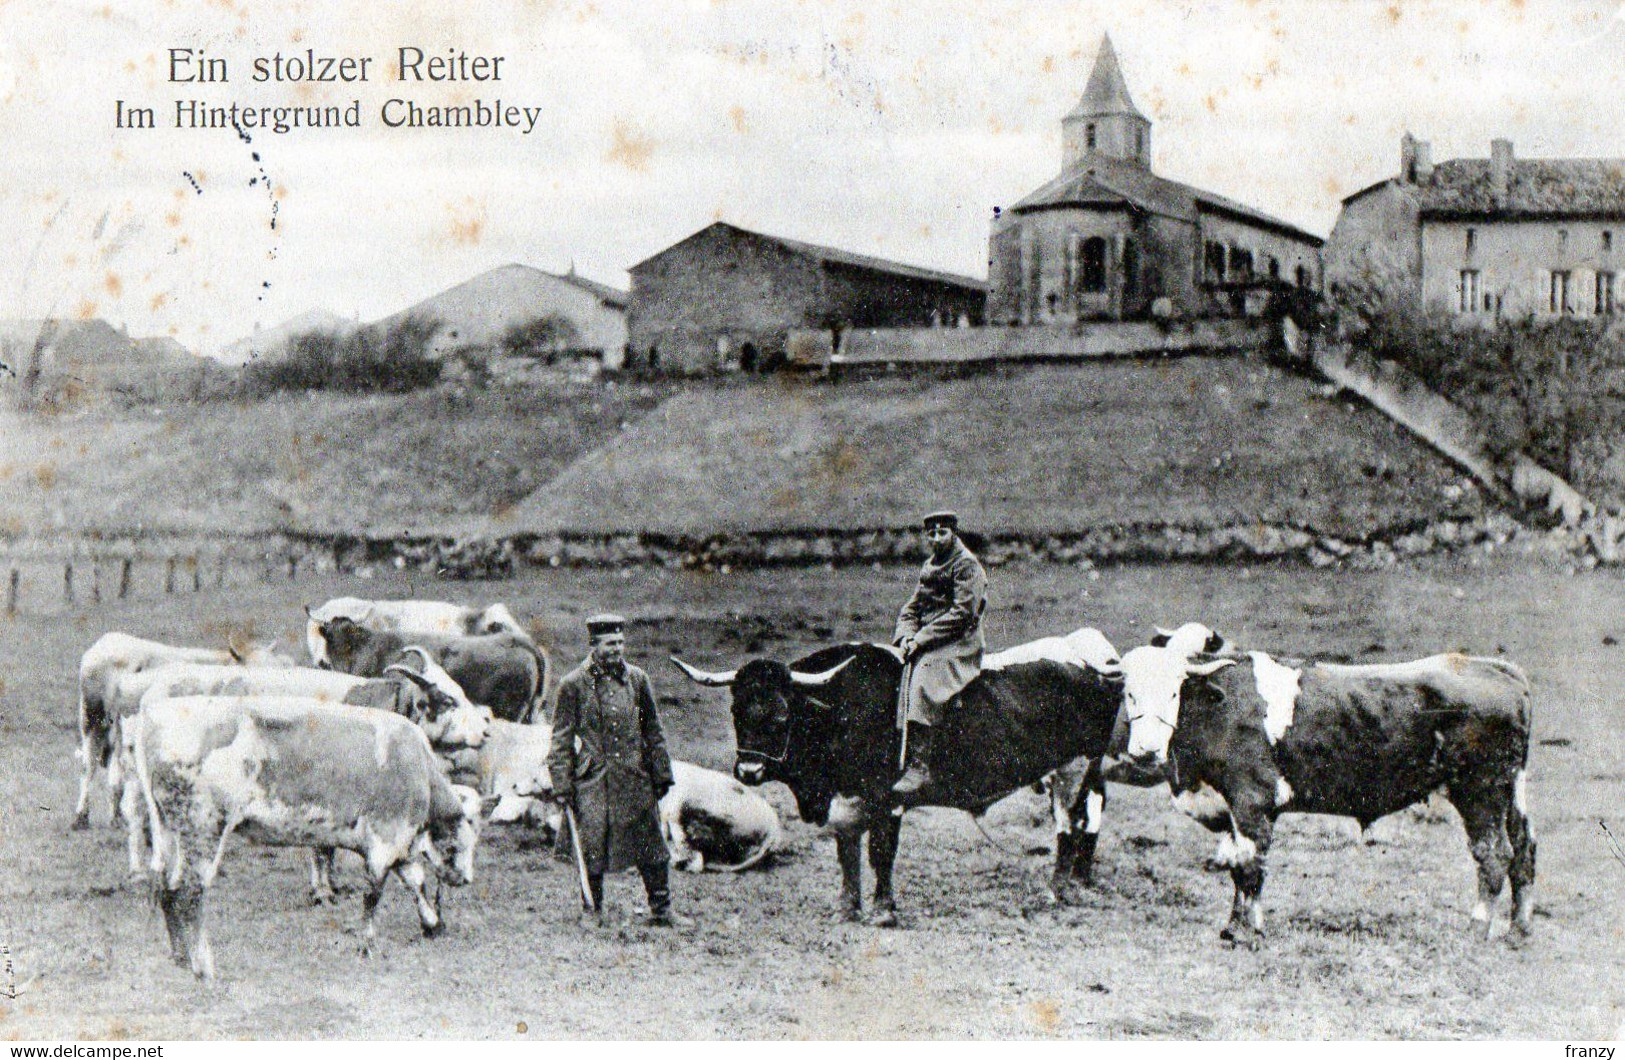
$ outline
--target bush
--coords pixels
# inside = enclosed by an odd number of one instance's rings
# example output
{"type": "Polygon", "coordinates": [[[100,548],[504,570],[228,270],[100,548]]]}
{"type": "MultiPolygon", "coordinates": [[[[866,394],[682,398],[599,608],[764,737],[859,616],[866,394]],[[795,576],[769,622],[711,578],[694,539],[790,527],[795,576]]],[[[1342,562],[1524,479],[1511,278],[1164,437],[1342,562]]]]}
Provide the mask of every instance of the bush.
{"type": "Polygon", "coordinates": [[[349,392],[406,392],[431,386],[440,378],[441,362],[430,355],[430,343],[439,328],[438,322],[424,317],[409,317],[380,332],[368,327],[346,334],[323,331],[305,333],[292,340],[284,357],[258,359],[244,368],[243,385],[246,394],[258,397],[279,391],[334,390],[349,392]]]}
{"type": "Polygon", "coordinates": [[[1386,293],[1404,286],[1386,287],[1373,276],[1334,285],[1331,294],[1341,332],[1360,350],[1405,367],[1429,387],[1472,414],[1496,455],[1505,456],[1520,450],[1579,487],[1617,485],[1602,481],[1603,467],[1625,435],[1625,348],[1618,325],[1609,318],[1567,316],[1467,322],[1446,313],[1424,311],[1409,297],[1386,293]]]}
{"type": "Polygon", "coordinates": [[[572,323],[564,317],[550,314],[508,328],[501,341],[501,349],[511,356],[550,357],[576,346],[578,342],[578,334],[572,323]]]}

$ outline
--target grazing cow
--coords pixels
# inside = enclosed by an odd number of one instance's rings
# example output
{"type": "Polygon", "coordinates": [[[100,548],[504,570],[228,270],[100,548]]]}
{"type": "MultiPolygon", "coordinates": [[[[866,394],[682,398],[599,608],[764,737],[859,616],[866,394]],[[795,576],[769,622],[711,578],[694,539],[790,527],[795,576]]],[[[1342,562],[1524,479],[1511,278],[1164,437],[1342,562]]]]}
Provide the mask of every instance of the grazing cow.
{"type": "Polygon", "coordinates": [[[97,768],[108,768],[112,815],[116,815],[122,779],[114,773],[116,749],[120,746],[119,713],[109,705],[116,681],[123,675],[151,670],[170,663],[245,664],[293,667],[294,660],[274,648],[256,645],[240,646],[233,644],[224,649],[178,647],[115,632],[102,635],[82,656],[79,671],[78,719],[80,744],[77,754],[81,763],[81,780],[72,828],[77,831],[88,827],[90,792],[97,768]]]}
{"type": "Polygon", "coordinates": [[[1471,917],[1487,938],[1491,908],[1510,872],[1515,935],[1530,932],[1536,848],[1527,813],[1525,784],[1532,711],[1529,684],[1521,669],[1503,660],[1447,654],[1404,663],[1350,666],[1280,660],[1258,651],[1223,658],[1193,657],[1180,648],[1148,646],[1127,652],[1122,661],[1130,756],[1165,769],[1176,806],[1222,836],[1216,861],[1231,867],[1236,896],[1224,939],[1254,943],[1264,927],[1260,897],[1274,821],[1284,811],[1352,816],[1363,826],[1442,791],[1460,813],[1478,869],[1479,899],[1471,917]]]}
{"type": "MultiPolygon", "coordinates": [[[[462,746],[477,745],[484,728],[464,729],[448,734],[447,728],[475,709],[455,683],[425,656],[420,674],[398,663],[386,667],[384,677],[368,679],[326,670],[298,667],[252,667],[193,664],[173,664],[120,678],[115,697],[120,719],[127,719],[146,704],[183,696],[294,696],[387,710],[421,724],[434,742],[451,739],[462,746]]],[[[148,822],[135,785],[126,782],[120,804],[128,828],[130,873],[138,876],[144,869],[148,822]]],[[[331,901],[334,895],[331,883],[332,851],[313,852],[311,892],[313,902],[331,901]]],[[[127,739],[121,758],[121,775],[130,778],[132,743],[127,739]]]]}
{"type": "Polygon", "coordinates": [[[436,635],[476,635],[507,631],[529,640],[529,635],[504,604],[497,603],[483,609],[445,602],[417,600],[369,600],[351,597],[333,598],[315,608],[307,607],[306,643],[313,665],[322,668],[333,668],[323,626],[342,616],[368,628],[382,632],[417,633],[436,635]]]}
{"type": "MultiPolygon", "coordinates": [[[[833,829],[842,870],[841,915],[854,920],[861,917],[862,841],[868,832],[869,861],[875,875],[875,924],[885,926],[897,923],[891,879],[900,821],[892,812],[891,786],[900,774],[896,709],[902,663],[896,651],[875,645],[849,644],[821,650],[789,664],[754,658],[732,672],[708,673],[672,659],[687,676],[704,685],[732,688],[732,711],[737,743],[736,777],[750,786],[778,779],[791,787],[804,820],[833,829]]],[[[1105,752],[1122,699],[1118,680],[1091,668],[1043,660],[985,672],[948,705],[934,746],[933,781],[922,804],[951,807],[977,814],[1012,792],[1081,757],[1098,758],[1105,752]]],[[[1070,827],[1062,833],[1050,888],[1057,901],[1069,901],[1074,864],[1092,862],[1097,834],[1083,828],[1090,801],[1086,796],[1067,808],[1070,827]]]]}
{"type": "Polygon", "coordinates": [[[424,734],[408,720],[386,712],[297,697],[183,697],[149,704],[134,723],[135,760],[155,839],[156,894],[165,919],[173,956],[205,979],[216,972],[204,920],[206,891],[216,877],[228,838],[234,831],[266,844],[350,849],[363,856],[369,885],[363,901],[365,956],[375,935],[374,913],[392,872],[413,893],[425,936],[442,931],[438,894],[432,902],[425,891],[424,857],[454,886],[471,883],[480,812],[479,794],[447,782],[424,734]]]}
{"type": "Polygon", "coordinates": [[[361,676],[378,676],[387,664],[409,646],[421,648],[431,654],[474,702],[491,708],[496,717],[519,722],[546,715],[540,711],[549,680],[549,658],[526,637],[507,631],[479,635],[407,633],[371,629],[343,615],[319,625],[332,669],[361,676]]]}
{"type": "MultiPolygon", "coordinates": [[[[727,775],[684,762],[673,761],[674,785],[659,802],[662,830],[674,867],[696,873],[709,869],[726,872],[744,871],[763,862],[782,842],[782,827],[776,811],[761,797],[727,775]]],[[[527,819],[543,819],[557,832],[556,812],[547,804],[551,794],[551,779],[546,760],[551,744],[551,728],[545,723],[526,725],[493,719],[488,736],[472,755],[468,773],[453,774],[455,780],[467,775],[484,797],[498,799],[488,818],[490,823],[509,823],[527,819]]]]}

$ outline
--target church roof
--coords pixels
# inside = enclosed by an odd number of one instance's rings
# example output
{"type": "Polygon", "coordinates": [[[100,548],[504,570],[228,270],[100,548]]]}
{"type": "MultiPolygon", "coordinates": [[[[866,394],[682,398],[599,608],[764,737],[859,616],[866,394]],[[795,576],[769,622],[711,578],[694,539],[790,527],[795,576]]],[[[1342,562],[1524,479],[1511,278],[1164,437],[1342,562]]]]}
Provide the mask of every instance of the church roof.
{"type": "Polygon", "coordinates": [[[1082,98],[1070,114],[1069,118],[1127,114],[1145,119],[1135,106],[1130,96],[1110,36],[1104,35],[1082,98]]]}
{"type": "Polygon", "coordinates": [[[1067,206],[1134,209],[1195,223],[1201,210],[1225,214],[1248,223],[1320,245],[1323,239],[1277,218],[1220,195],[1155,175],[1135,162],[1093,154],[1085,165],[1069,170],[1019,201],[1011,210],[1020,213],[1067,206]]]}

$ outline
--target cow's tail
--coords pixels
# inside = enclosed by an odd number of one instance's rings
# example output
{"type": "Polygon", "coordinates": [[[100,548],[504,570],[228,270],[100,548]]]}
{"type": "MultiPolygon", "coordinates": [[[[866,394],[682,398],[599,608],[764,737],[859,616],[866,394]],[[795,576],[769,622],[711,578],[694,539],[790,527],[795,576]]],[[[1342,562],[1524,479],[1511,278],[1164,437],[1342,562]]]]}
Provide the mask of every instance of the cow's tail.
{"type": "Polygon", "coordinates": [[[516,638],[536,659],[538,667],[538,682],[526,714],[523,720],[528,723],[534,723],[547,717],[546,707],[552,675],[550,656],[527,636],[516,638]]]}
{"type": "Polygon", "coordinates": [[[720,872],[735,873],[747,871],[760,864],[777,851],[783,834],[775,829],[766,835],[763,841],[752,854],[738,864],[724,865],[707,862],[707,867],[720,872]]]}

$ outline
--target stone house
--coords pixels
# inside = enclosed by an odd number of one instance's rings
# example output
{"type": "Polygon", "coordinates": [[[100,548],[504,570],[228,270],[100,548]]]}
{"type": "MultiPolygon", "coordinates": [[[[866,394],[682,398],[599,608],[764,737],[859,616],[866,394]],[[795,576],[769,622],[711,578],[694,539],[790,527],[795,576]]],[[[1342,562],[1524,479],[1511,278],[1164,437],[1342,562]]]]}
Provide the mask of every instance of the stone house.
{"type": "Polygon", "coordinates": [[[1614,314],[1622,296],[1617,277],[1625,264],[1625,248],[1616,248],[1616,238],[1625,239],[1625,159],[1517,159],[1510,140],[1493,140],[1489,158],[1454,159],[1434,165],[1428,142],[1402,137],[1399,173],[1346,197],[1326,249],[1327,283],[1367,282],[1394,289],[1424,308],[1479,322],[1505,317],[1614,314]]]}
{"type": "Polygon", "coordinates": [[[1142,319],[1156,313],[1193,318],[1236,315],[1259,307],[1261,293],[1279,284],[1319,289],[1321,238],[1239,202],[1154,174],[1151,164],[1151,123],[1133,104],[1109,36],[1103,40],[1080,103],[1062,119],[1063,159],[1061,174],[1007,209],[996,209],[990,238],[988,320],[995,325],[1042,325],[1097,319],[1142,319]]]}
{"type": "Polygon", "coordinates": [[[770,369],[786,361],[788,333],[793,329],[953,326],[982,323],[987,286],[979,280],[745,230],[719,221],[631,267],[629,310],[629,368],[687,373],[770,369]]]}

